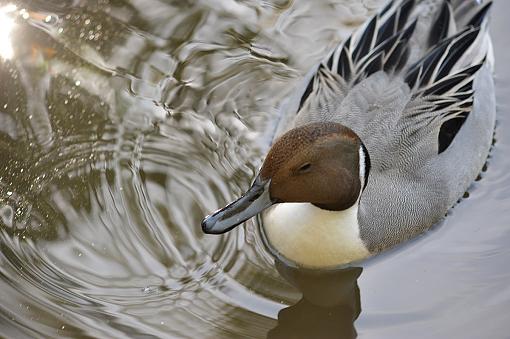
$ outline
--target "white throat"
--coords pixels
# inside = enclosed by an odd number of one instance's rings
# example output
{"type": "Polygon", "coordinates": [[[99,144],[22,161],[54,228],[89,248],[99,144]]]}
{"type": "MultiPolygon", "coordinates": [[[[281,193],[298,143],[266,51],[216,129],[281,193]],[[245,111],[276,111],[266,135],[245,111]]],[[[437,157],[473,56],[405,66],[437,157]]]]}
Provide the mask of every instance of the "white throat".
{"type": "Polygon", "coordinates": [[[282,256],[302,267],[315,268],[323,268],[332,267],[367,258],[370,253],[361,239],[357,215],[358,211],[358,203],[343,211],[330,211],[321,209],[309,203],[280,203],[267,210],[263,217],[265,234],[269,243],[269,247],[276,251],[282,256]]]}

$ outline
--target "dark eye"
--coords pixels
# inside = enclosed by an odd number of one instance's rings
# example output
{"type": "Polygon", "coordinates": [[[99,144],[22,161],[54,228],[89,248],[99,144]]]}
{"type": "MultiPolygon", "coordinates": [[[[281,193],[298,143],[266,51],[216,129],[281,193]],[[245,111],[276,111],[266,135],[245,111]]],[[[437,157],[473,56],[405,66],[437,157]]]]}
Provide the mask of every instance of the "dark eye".
{"type": "Polygon", "coordinates": [[[310,170],[311,166],[311,164],[310,163],[306,163],[304,164],[298,168],[298,172],[303,173],[304,173],[310,170]]]}

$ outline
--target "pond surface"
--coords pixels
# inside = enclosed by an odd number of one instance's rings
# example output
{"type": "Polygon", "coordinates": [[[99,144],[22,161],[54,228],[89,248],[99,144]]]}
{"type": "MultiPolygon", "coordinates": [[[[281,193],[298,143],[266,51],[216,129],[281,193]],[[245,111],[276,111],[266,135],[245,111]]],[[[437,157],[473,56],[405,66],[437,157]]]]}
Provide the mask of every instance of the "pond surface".
{"type": "Polygon", "coordinates": [[[510,66],[508,1],[495,1],[492,24],[495,49],[498,120],[494,146],[486,169],[469,190],[469,196],[449,212],[447,218],[426,235],[365,263],[362,267],[324,275],[295,271],[275,262],[262,245],[255,222],[222,237],[204,235],[199,226],[203,216],[237,197],[250,184],[267,146],[269,126],[274,126],[279,103],[290,94],[302,75],[376,10],[383,0],[348,1],[262,0],[253,1],[207,0],[25,0],[0,3],[0,336],[11,338],[36,337],[60,337],[268,338],[351,338],[357,333],[360,338],[507,338],[510,327],[510,139],[510,66]]]}

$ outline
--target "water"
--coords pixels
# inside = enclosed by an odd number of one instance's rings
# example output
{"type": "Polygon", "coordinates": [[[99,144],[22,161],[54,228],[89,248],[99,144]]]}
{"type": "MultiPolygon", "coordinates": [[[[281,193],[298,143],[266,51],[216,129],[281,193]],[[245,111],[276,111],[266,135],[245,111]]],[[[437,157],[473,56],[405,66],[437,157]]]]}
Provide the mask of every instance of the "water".
{"type": "Polygon", "coordinates": [[[245,228],[221,237],[201,234],[200,218],[239,195],[249,184],[267,144],[266,126],[272,126],[279,105],[304,73],[378,7],[382,0],[313,2],[284,0],[242,2],[229,0],[201,1],[114,0],[66,1],[28,0],[0,4],[0,336],[12,338],[33,337],[93,337],[286,338],[337,337],[389,338],[508,338],[510,297],[510,231],[509,116],[510,72],[506,14],[510,4],[497,0],[493,13],[492,29],[497,60],[498,122],[494,145],[486,170],[469,190],[469,196],[453,209],[444,221],[424,236],[351,270],[323,275],[297,271],[272,262],[252,221],[245,228]]]}

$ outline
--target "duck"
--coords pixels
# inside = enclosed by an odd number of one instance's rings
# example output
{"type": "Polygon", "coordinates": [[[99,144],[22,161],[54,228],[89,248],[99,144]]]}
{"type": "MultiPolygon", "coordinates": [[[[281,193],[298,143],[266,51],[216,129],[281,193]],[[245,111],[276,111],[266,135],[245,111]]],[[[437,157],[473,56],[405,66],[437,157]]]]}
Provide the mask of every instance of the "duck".
{"type": "Polygon", "coordinates": [[[250,188],[240,198],[204,218],[201,225],[205,234],[224,234],[257,215],[261,221],[261,235],[269,251],[281,261],[300,268],[326,270],[357,263],[418,236],[443,219],[450,208],[456,204],[482,170],[490,151],[495,125],[495,105],[492,48],[488,26],[491,1],[460,0],[392,0],[305,75],[302,81],[282,106],[282,114],[275,128],[275,137],[250,188]]]}

